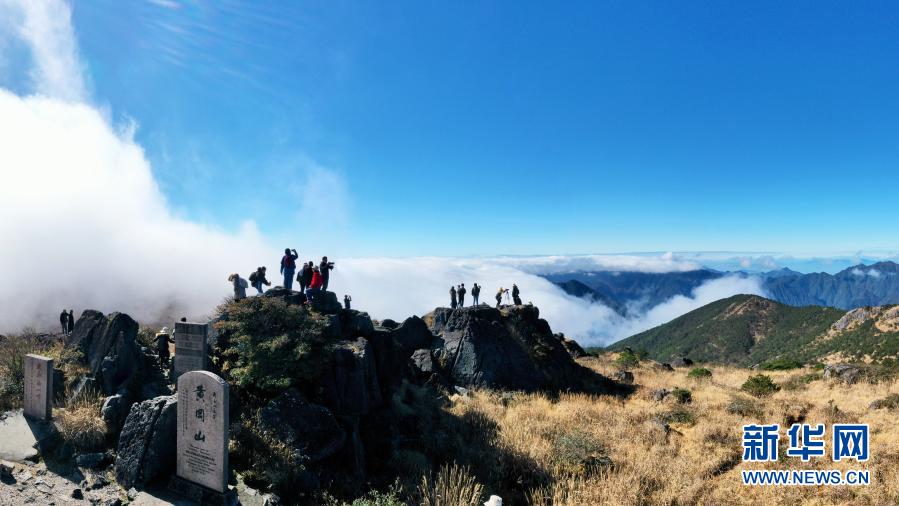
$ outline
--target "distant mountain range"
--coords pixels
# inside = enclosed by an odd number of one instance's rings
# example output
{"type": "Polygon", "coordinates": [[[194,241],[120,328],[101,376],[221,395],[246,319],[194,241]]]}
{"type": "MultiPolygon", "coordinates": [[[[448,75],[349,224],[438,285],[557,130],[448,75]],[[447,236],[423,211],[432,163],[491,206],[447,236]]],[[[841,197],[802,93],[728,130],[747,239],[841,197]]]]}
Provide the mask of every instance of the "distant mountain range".
{"type": "Polygon", "coordinates": [[[664,361],[683,355],[694,360],[749,365],[780,358],[808,361],[837,356],[843,360],[896,358],[899,351],[899,306],[884,306],[859,308],[847,312],[837,309],[819,306],[794,307],[755,295],[738,295],[717,301],[685,314],[667,323],[625,339],[610,346],[609,350],[620,350],[627,347],[646,350],[651,358],[664,361]]]}
{"type": "Polygon", "coordinates": [[[762,278],[762,287],[772,300],[795,306],[819,305],[847,310],[860,307],[899,303],[899,264],[892,262],[881,262],[870,265],[857,265],[834,274],[822,273],[803,274],[786,268],[763,273],[725,272],[706,269],[684,272],[654,273],[601,271],[597,272],[577,272],[548,275],[544,277],[562,287],[567,293],[580,297],[588,297],[607,305],[623,315],[656,305],[678,295],[690,296],[693,290],[707,281],[730,275],[748,276],[753,275],[762,278]]]}

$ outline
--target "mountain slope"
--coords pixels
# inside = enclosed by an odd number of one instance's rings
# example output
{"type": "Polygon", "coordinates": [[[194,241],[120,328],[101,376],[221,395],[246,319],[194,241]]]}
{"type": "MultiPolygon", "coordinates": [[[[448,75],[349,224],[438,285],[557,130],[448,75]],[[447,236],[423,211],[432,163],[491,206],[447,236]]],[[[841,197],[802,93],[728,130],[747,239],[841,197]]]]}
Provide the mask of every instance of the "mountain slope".
{"type": "Polygon", "coordinates": [[[899,306],[868,307],[846,312],[833,308],[818,306],[794,307],[753,295],[738,295],[717,301],[685,314],[667,323],[613,344],[609,349],[619,350],[625,347],[647,350],[650,357],[659,360],[667,360],[675,356],[686,356],[694,360],[749,365],[780,357],[808,361],[840,353],[846,358],[862,358],[867,356],[876,360],[895,357],[899,349],[899,306]]]}
{"type": "Polygon", "coordinates": [[[860,307],[899,303],[899,264],[892,262],[880,262],[868,266],[862,265],[851,267],[832,275],[827,273],[813,273],[801,275],[770,277],[764,282],[764,287],[771,298],[793,306],[820,305],[835,307],[847,310],[860,307]]]}

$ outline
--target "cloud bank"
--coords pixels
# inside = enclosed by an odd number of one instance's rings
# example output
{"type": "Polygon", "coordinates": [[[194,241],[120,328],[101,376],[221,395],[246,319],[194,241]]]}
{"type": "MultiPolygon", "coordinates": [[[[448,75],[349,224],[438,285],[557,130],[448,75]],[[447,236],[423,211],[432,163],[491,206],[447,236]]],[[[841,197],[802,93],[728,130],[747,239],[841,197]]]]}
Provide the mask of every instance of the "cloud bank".
{"type": "MultiPolygon", "coordinates": [[[[68,5],[59,1],[0,2],[5,20],[0,30],[30,49],[32,94],[19,94],[0,87],[0,193],[3,281],[0,285],[0,332],[16,331],[25,326],[51,327],[61,308],[127,312],[143,323],[158,322],[184,315],[199,319],[230,293],[227,275],[234,271],[246,276],[258,265],[268,265],[277,284],[277,262],[283,248],[261,234],[249,219],[237,230],[226,230],[178,217],[161,191],[142,147],[134,141],[134,125],[116,126],[88,97],[68,5]]],[[[339,258],[332,285],[339,294],[352,293],[355,305],[369,311],[376,318],[402,319],[446,304],[450,285],[477,282],[483,286],[482,300],[491,304],[498,287],[518,283],[524,300],[535,303],[556,331],[562,331],[586,344],[604,344],[663,322],[716,299],[738,293],[762,293],[757,278],[728,276],[702,285],[689,297],[676,297],[635,318],[625,319],[605,306],[568,295],[538,274],[591,270],[678,272],[698,269],[700,264],[669,253],[656,255],[602,255],[482,258],[474,259],[420,258],[339,258]]],[[[324,205],[316,199],[315,187],[298,193],[297,215],[315,221],[307,214],[324,205]]],[[[316,168],[314,181],[341,186],[326,169],[316,168]]],[[[311,252],[298,245],[303,259],[317,259],[328,251],[311,252]]]]}

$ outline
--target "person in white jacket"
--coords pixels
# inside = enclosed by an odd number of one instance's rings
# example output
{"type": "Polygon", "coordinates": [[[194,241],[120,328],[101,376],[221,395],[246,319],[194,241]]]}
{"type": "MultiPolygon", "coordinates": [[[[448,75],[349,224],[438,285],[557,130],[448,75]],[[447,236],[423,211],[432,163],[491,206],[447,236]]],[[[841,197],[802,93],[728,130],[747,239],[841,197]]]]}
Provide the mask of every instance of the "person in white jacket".
{"type": "Polygon", "coordinates": [[[249,286],[247,280],[243,279],[236,272],[228,277],[228,281],[232,283],[234,292],[234,300],[240,300],[246,298],[246,290],[249,286]]]}

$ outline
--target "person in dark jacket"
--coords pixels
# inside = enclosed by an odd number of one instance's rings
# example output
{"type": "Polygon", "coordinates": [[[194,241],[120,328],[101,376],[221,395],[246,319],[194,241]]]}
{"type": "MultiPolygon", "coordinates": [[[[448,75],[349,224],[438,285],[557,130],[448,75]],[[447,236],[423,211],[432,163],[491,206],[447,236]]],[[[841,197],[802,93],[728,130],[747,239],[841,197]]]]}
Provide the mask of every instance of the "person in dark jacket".
{"type": "Polygon", "coordinates": [[[295,249],[285,248],[285,254],[281,260],[281,266],[280,271],[283,276],[283,287],[291,291],[296,269],[296,265],[295,261],[298,257],[298,254],[295,249]]]}
{"type": "Polygon", "coordinates": [[[456,290],[454,286],[451,286],[449,293],[450,294],[451,302],[451,309],[455,309],[457,306],[457,294],[456,290]]]}
{"type": "Polygon", "coordinates": [[[168,368],[170,356],[169,344],[174,344],[174,341],[169,334],[167,327],[163,327],[161,331],[156,334],[155,338],[157,353],[159,357],[160,364],[164,370],[168,368]]]}
{"type": "Polygon", "coordinates": [[[329,262],[327,256],[324,256],[319,266],[320,273],[322,278],[322,290],[328,290],[330,270],[334,269],[334,262],[329,262]]]}
{"type": "Polygon", "coordinates": [[[311,262],[303,264],[298,273],[296,279],[300,286],[300,292],[305,294],[305,290],[308,285],[307,278],[311,282],[311,262]]]}
{"type": "Polygon", "coordinates": [[[305,274],[304,280],[306,288],[310,288],[313,276],[313,270],[314,264],[312,260],[309,260],[307,264],[308,264],[308,268],[305,274]]]}
{"type": "Polygon", "coordinates": [[[74,329],[75,321],[73,311],[73,309],[70,309],[68,313],[68,335],[72,333],[74,329]]]}
{"type": "Polygon", "coordinates": [[[467,291],[464,286],[464,283],[461,283],[457,291],[458,299],[458,304],[460,308],[464,308],[464,301],[465,295],[467,291]]]}
{"type": "Polygon", "coordinates": [[[64,308],[60,314],[59,318],[63,335],[66,336],[68,335],[68,313],[64,308]]]}
{"type": "Polygon", "coordinates": [[[347,294],[344,298],[344,306],[346,310],[350,310],[351,308],[351,304],[352,298],[351,296],[347,294]]]}
{"type": "Polygon", "coordinates": [[[266,278],[266,267],[262,266],[263,267],[258,267],[256,271],[252,273],[248,278],[253,287],[257,289],[259,295],[263,293],[262,285],[271,286],[271,284],[266,278]]]}
{"type": "Polygon", "coordinates": [[[475,282],[471,290],[471,294],[473,299],[473,306],[477,306],[479,303],[480,286],[476,283],[475,282]]]}
{"type": "Polygon", "coordinates": [[[520,298],[520,293],[519,289],[516,284],[513,283],[512,288],[512,293],[513,303],[516,305],[522,305],[522,302],[520,298]]]}

